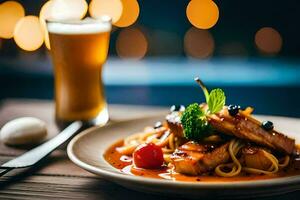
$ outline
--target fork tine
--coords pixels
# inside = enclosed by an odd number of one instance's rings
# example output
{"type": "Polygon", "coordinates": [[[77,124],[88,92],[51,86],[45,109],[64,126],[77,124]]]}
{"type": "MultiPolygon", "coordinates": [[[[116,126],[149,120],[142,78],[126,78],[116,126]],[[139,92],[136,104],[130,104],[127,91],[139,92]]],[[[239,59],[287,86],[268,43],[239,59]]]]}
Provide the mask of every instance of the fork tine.
{"type": "Polygon", "coordinates": [[[1,177],[13,169],[14,168],[8,168],[4,169],[0,169],[0,177],[1,177]]]}

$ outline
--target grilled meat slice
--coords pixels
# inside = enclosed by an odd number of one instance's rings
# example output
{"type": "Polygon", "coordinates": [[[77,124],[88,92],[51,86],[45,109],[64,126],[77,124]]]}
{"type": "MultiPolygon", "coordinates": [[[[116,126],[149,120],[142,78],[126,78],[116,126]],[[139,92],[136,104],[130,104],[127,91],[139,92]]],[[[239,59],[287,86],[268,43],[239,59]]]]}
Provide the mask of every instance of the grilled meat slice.
{"type": "Polygon", "coordinates": [[[204,167],[208,170],[206,171],[210,171],[217,167],[219,165],[228,162],[228,161],[230,157],[228,150],[229,142],[228,142],[217,148],[216,148],[211,152],[206,154],[201,161],[200,164],[201,165],[206,166],[204,167]]]}
{"type": "Polygon", "coordinates": [[[178,137],[183,137],[183,128],[181,124],[180,117],[180,112],[172,112],[166,116],[166,120],[169,128],[170,128],[171,132],[178,137]]]}
{"type": "Polygon", "coordinates": [[[200,152],[191,151],[181,150],[176,150],[171,157],[172,162],[171,162],[174,166],[175,171],[178,173],[180,173],[190,175],[196,175],[200,174],[205,171],[206,171],[206,169],[201,167],[201,166],[199,163],[200,160],[203,159],[204,153],[200,152]]]}
{"type": "Polygon", "coordinates": [[[251,168],[259,169],[263,170],[267,170],[271,167],[272,163],[269,159],[266,159],[265,152],[266,150],[260,147],[248,146],[247,146],[243,148],[241,152],[242,156],[241,156],[245,166],[251,168]]]}
{"type": "Polygon", "coordinates": [[[259,122],[250,116],[243,115],[240,113],[233,117],[229,115],[227,108],[224,108],[220,113],[213,115],[209,116],[209,123],[217,130],[223,133],[226,133],[230,135],[256,143],[285,153],[290,154],[293,152],[295,145],[295,140],[288,137],[274,130],[268,131],[264,130],[261,126],[259,122]]]}
{"type": "MultiPolygon", "coordinates": [[[[209,123],[219,132],[224,133],[259,144],[264,146],[269,147],[275,150],[289,154],[293,152],[295,144],[295,140],[288,137],[274,130],[270,131],[267,131],[262,128],[258,121],[249,115],[244,115],[240,113],[233,117],[229,115],[227,108],[224,108],[220,113],[213,115],[209,116],[209,123]]],[[[169,127],[174,134],[179,137],[183,137],[183,128],[180,122],[180,117],[178,112],[173,112],[167,116],[167,122],[169,127]]]]}
{"type": "Polygon", "coordinates": [[[199,143],[192,141],[188,141],[190,142],[187,142],[179,147],[178,148],[179,150],[186,151],[191,151],[204,153],[210,150],[212,148],[208,146],[210,145],[206,145],[200,144],[199,143]]]}
{"type": "Polygon", "coordinates": [[[227,162],[229,158],[228,147],[229,143],[227,143],[210,151],[209,147],[199,144],[192,142],[188,142],[180,147],[175,151],[171,157],[172,163],[174,166],[176,172],[189,175],[198,175],[212,170],[220,164],[227,162]]]}

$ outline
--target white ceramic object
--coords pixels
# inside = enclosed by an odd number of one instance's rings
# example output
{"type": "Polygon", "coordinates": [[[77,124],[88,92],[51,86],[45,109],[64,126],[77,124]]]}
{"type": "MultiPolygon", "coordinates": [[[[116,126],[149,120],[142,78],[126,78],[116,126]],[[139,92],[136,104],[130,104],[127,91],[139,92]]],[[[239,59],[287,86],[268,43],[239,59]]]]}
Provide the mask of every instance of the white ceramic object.
{"type": "MultiPolygon", "coordinates": [[[[136,176],[125,174],[114,168],[102,157],[104,153],[110,145],[127,136],[141,130],[146,126],[153,125],[156,121],[165,119],[164,114],[156,117],[144,118],[113,123],[103,127],[99,127],[91,128],[81,133],[72,139],[68,146],[68,156],[75,164],[84,169],[123,186],[131,189],[146,192],[186,198],[186,197],[199,199],[200,198],[239,198],[253,198],[261,196],[270,196],[300,190],[300,175],[295,176],[264,180],[250,181],[222,182],[184,182],[150,178],[136,176]]],[[[296,138],[296,143],[300,144],[300,119],[270,116],[256,116],[262,120],[269,120],[274,122],[276,128],[292,137],[296,138]]]]}
{"type": "Polygon", "coordinates": [[[47,137],[47,132],[46,123],[39,119],[31,117],[21,117],[23,118],[18,118],[10,121],[3,126],[0,132],[0,137],[2,141],[6,144],[11,145],[26,145],[38,143],[45,139],[46,135],[47,137]]]}

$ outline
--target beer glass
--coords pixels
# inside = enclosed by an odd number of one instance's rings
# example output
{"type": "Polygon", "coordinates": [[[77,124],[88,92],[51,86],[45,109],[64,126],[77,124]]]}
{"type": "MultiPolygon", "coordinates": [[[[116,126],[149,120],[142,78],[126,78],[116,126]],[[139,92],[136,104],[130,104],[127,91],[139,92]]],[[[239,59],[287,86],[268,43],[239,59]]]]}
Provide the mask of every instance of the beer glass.
{"type": "Polygon", "coordinates": [[[93,19],[89,18],[78,21],[47,21],[51,50],[50,50],[54,67],[55,91],[55,115],[57,124],[60,128],[64,128],[70,123],[76,120],[87,121],[95,120],[95,124],[105,124],[108,120],[108,114],[102,78],[103,65],[106,60],[108,50],[111,25],[110,19],[104,17],[100,19],[93,19]]]}

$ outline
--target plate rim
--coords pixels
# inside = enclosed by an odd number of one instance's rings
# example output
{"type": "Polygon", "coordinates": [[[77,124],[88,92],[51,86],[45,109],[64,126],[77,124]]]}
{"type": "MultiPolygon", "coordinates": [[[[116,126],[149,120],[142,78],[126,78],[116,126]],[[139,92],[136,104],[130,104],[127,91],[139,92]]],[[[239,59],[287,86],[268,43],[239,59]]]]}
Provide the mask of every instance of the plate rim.
{"type": "MultiPolygon", "coordinates": [[[[113,126],[119,123],[124,123],[136,120],[143,120],[150,119],[156,117],[161,117],[161,115],[154,116],[142,117],[135,119],[124,120],[116,122],[106,125],[102,127],[96,126],[85,130],[76,135],[69,143],[67,147],[67,154],[70,160],[78,166],[94,174],[102,176],[106,179],[112,178],[108,180],[115,182],[124,181],[129,181],[132,183],[141,183],[149,185],[160,185],[184,188],[197,189],[234,189],[241,188],[245,189],[249,188],[266,187],[270,187],[290,185],[300,183],[300,175],[296,175],[292,176],[261,180],[252,180],[236,181],[232,182],[228,181],[204,182],[197,182],[175,181],[147,177],[143,177],[125,174],[126,173],[119,172],[112,166],[103,158],[104,161],[109,164],[110,167],[116,171],[112,172],[89,164],[79,159],[76,155],[73,150],[75,143],[79,141],[83,137],[94,132],[94,131],[104,129],[108,129],[113,126]]],[[[289,119],[299,119],[297,118],[287,117],[283,116],[267,115],[255,115],[262,117],[277,117],[289,119]]],[[[112,141],[112,145],[116,141],[112,141]]]]}

